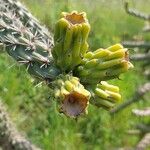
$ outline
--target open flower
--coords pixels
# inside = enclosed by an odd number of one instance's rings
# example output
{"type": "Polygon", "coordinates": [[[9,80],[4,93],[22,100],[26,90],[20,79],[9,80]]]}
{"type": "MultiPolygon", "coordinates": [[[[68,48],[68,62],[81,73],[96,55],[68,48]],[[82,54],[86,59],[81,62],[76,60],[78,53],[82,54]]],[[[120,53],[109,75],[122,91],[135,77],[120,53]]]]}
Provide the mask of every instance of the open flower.
{"type": "Polygon", "coordinates": [[[87,112],[87,108],[89,103],[90,96],[90,92],[85,89],[84,86],[80,83],[78,78],[71,76],[67,75],[65,76],[61,75],[58,80],[57,80],[53,82],[55,97],[58,101],[59,112],[64,114],[69,117],[75,118],[81,115],[86,113],[87,112]]]}
{"type": "Polygon", "coordinates": [[[75,91],[67,95],[66,94],[64,100],[63,100],[61,105],[60,108],[60,112],[61,112],[70,117],[77,117],[81,115],[86,113],[87,112],[87,108],[89,103],[89,99],[83,94],[75,91]]]}

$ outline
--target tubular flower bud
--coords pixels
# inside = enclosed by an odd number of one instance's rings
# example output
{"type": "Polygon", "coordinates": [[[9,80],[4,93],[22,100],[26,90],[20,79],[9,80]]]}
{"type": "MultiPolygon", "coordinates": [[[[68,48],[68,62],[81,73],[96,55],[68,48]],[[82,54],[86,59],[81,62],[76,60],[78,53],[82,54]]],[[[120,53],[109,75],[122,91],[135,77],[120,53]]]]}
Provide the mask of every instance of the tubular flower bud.
{"type": "Polygon", "coordinates": [[[68,13],[63,12],[62,14],[62,18],[58,20],[55,26],[55,28],[54,41],[55,45],[52,51],[52,54],[55,60],[56,65],[61,68],[62,71],[69,71],[81,63],[82,59],[82,58],[88,49],[88,45],[87,40],[90,29],[90,25],[86,17],[86,13],[84,12],[79,13],[75,11],[68,13]]]}
{"type": "Polygon", "coordinates": [[[95,84],[101,81],[106,80],[114,79],[119,77],[119,75],[127,71],[131,68],[133,68],[133,66],[129,61],[129,57],[128,50],[125,48],[120,44],[116,44],[106,49],[99,49],[93,52],[89,52],[85,54],[84,58],[80,66],[78,66],[74,73],[75,73],[75,75],[81,78],[81,82],[88,84],[95,84]]]}
{"type": "Polygon", "coordinates": [[[87,108],[89,103],[90,96],[91,96],[89,91],[86,90],[82,84],[80,84],[79,79],[76,77],[75,77],[68,75],[60,75],[57,80],[55,80],[52,84],[54,88],[54,95],[57,100],[59,108],[59,111],[69,117],[75,118],[81,115],[86,113],[87,112],[87,108]]]}
{"type": "Polygon", "coordinates": [[[108,82],[102,81],[100,83],[93,87],[91,91],[91,96],[92,94],[90,101],[91,104],[97,106],[97,107],[101,107],[107,110],[109,110],[115,106],[115,104],[121,101],[121,95],[119,93],[119,89],[118,87],[107,83],[108,82]]]}

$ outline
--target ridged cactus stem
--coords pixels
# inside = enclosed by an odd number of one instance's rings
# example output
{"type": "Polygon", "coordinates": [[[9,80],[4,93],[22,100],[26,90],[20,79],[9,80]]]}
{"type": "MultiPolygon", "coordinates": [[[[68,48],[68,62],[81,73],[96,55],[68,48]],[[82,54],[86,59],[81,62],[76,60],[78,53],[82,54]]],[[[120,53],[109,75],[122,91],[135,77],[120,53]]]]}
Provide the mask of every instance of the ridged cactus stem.
{"type": "Polygon", "coordinates": [[[54,42],[55,44],[53,49],[52,50],[52,54],[55,60],[56,65],[63,71],[70,71],[76,66],[80,64],[85,54],[88,49],[88,45],[87,40],[90,29],[90,26],[86,17],[86,15],[84,12],[80,13],[74,11],[70,13],[62,13],[62,18],[58,20],[55,26],[54,42]]]}
{"type": "Polygon", "coordinates": [[[82,85],[77,77],[73,77],[72,75],[60,75],[57,79],[50,84],[53,87],[54,91],[54,96],[57,100],[58,105],[59,109],[60,112],[65,114],[66,116],[70,117],[75,118],[86,113],[87,113],[87,109],[89,102],[90,96],[90,92],[85,89],[83,85],[82,85]]]}
{"type": "Polygon", "coordinates": [[[98,107],[101,107],[107,110],[108,110],[112,109],[115,105],[115,104],[120,102],[121,100],[121,95],[119,93],[119,89],[118,87],[107,83],[108,82],[102,81],[101,82],[92,88],[92,90],[90,90],[92,96],[91,97],[90,102],[93,106],[94,105],[98,107]]]}
{"type": "Polygon", "coordinates": [[[45,41],[45,40],[49,43],[51,48],[53,47],[53,40],[52,35],[46,28],[41,25],[40,24],[38,20],[33,16],[32,15],[27,9],[26,7],[21,4],[18,0],[1,0],[0,3],[0,11],[3,12],[9,12],[19,19],[26,28],[30,28],[30,30],[34,35],[35,33],[42,38],[40,39],[45,41]]]}
{"type": "Polygon", "coordinates": [[[30,74],[41,80],[47,80],[52,81],[60,72],[53,64],[53,59],[51,55],[51,47],[49,43],[37,34],[33,34],[30,29],[25,27],[20,20],[8,12],[2,12],[0,15],[0,41],[5,45],[5,49],[10,56],[20,63],[25,65],[30,74]]]}

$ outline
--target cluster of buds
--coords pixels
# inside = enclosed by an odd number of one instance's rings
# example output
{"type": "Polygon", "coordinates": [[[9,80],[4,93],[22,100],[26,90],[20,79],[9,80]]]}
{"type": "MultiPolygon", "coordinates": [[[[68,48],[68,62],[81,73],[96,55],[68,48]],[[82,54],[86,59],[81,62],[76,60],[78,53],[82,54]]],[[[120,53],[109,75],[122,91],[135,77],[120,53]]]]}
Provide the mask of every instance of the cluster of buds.
{"type": "Polygon", "coordinates": [[[84,12],[80,13],[74,11],[70,13],[62,13],[61,18],[57,22],[55,26],[54,44],[54,48],[52,49],[52,53],[54,60],[55,65],[62,71],[62,75],[60,75],[53,83],[54,91],[55,98],[57,99],[59,106],[59,111],[70,117],[76,117],[86,113],[89,102],[94,105],[109,110],[114,107],[116,103],[120,102],[121,96],[119,93],[119,88],[115,86],[109,84],[104,81],[112,79],[118,78],[120,74],[125,72],[134,66],[129,62],[128,50],[120,44],[116,44],[112,46],[105,49],[101,48],[93,52],[88,50],[88,45],[87,40],[90,29],[90,26],[84,12]],[[72,75],[63,75],[64,74],[70,73],[71,71],[72,75]]]}
{"type": "Polygon", "coordinates": [[[82,61],[81,65],[77,67],[76,74],[80,77],[81,81],[87,84],[95,84],[99,82],[104,80],[108,80],[116,78],[118,78],[120,74],[125,72],[129,70],[129,69],[134,67],[133,66],[129,61],[128,52],[129,51],[120,44],[116,44],[112,46],[105,49],[103,49],[101,48],[93,52],[89,52],[87,53],[82,61]],[[92,74],[92,78],[91,76],[92,74]]]}
{"type": "Polygon", "coordinates": [[[91,104],[96,105],[94,106],[105,108],[103,109],[109,110],[115,106],[115,104],[120,102],[121,100],[121,95],[119,93],[119,87],[109,84],[105,81],[101,81],[100,83],[93,87],[90,91],[92,95],[91,99],[90,100],[91,104]]]}

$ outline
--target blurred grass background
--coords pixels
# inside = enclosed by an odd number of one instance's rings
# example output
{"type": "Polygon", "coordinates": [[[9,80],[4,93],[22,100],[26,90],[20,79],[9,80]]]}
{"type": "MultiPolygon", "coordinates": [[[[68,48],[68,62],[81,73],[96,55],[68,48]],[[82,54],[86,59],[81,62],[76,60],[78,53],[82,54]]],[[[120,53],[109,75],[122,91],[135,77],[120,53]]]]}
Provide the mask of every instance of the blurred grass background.
{"type": "MultiPolygon", "coordinates": [[[[82,118],[79,118],[77,122],[74,120],[69,119],[62,115],[58,114],[54,103],[50,96],[50,90],[45,86],[34,87],[32,78],[25,72],[25,68],[19,66],[9,57],[4,54],[0,54],[0,98],[8,104],[8,110],[10,113],[12,118],[20,130],[24,132],[31,140],[45,150],[86,150],[109,150],[116,149],[119,147],[134,147],[139,139],[139,136],[130,136],[125,132],[129,129],[132,129],[135,124],[140,121],[146,121],[149,119],[142,119],[134,117],[131,112],[131,108],[141,108],[150,105],[150,102],[146,101],[141,101],[129,107],[113,117],[109,115],[109,112],[90,106],[88,115],[82,118]]],[[[124,9],[122,0],[93,0],[95,1],[87,0],[21,0],[39,20],[48,27],[51,32],[53,32],[54,24],[59,17],[62,11],[68,11],[77,10],[86,12],[91,26],[91,31],[89,41],[91,50],[95,50],[100,47],[106,47],[119,42],[135,38],[150,40],[150,34],[143,34],[141,30],[145,22],[126,14],[124,9]]],[[[138,85],[144,83],[145,79],[140,74],[141,70],[136,63],[134,70],[127,73],[121,76],[121,80],[113,80],[111,82],[119,86],[124,100],[128,100],[132,96],[138,85]]],[[[130,0],[130,6],[146,13],[149,13],[150,0],[130,0]]],[[[130,50],[132,54],[135,51],[130,50]]]]}

